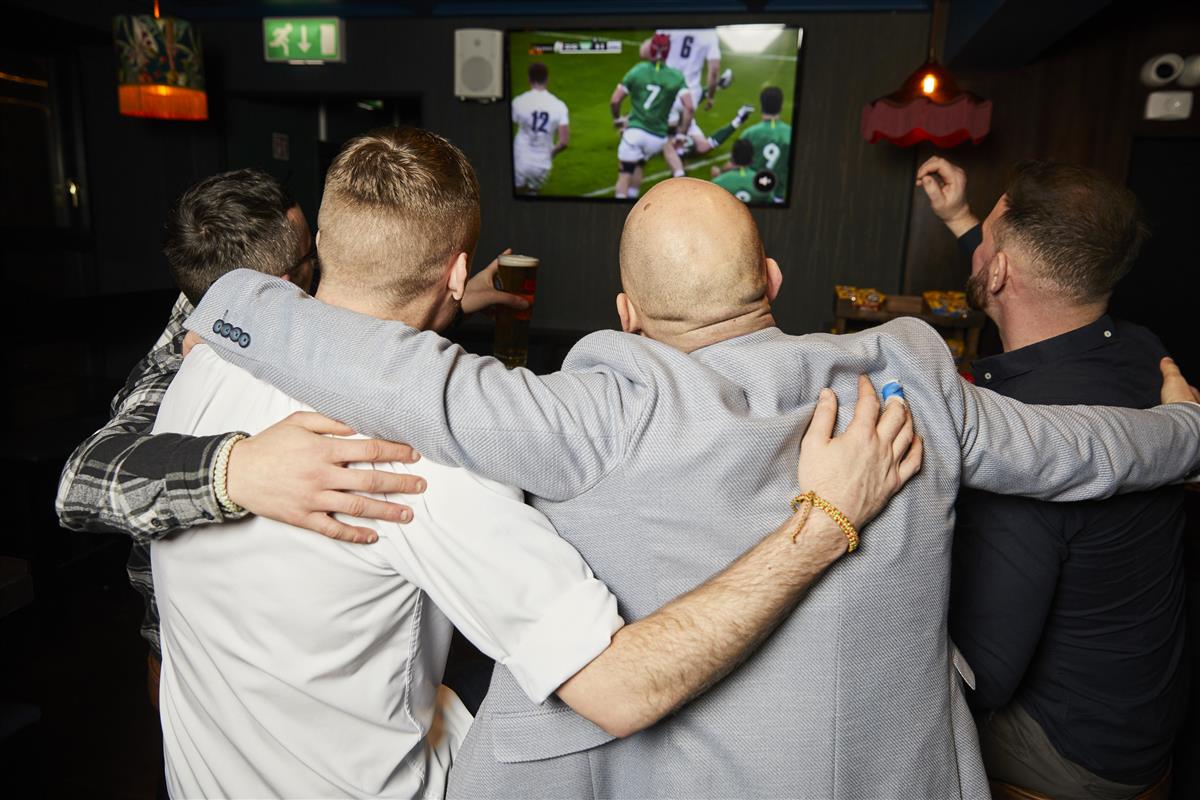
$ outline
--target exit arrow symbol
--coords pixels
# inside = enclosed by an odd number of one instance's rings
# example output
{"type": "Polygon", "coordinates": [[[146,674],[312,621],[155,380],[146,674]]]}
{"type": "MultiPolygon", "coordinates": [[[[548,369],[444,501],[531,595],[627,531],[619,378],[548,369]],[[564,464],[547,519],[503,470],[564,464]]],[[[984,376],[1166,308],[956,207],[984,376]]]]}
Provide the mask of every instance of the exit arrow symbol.
{"type": "Polygon", "coordinates": [[[310,49],[311,45],[308,41],[307,33],[308,29],[307,26],[301,25],[301,39],[297,46],[304,52],[306,52],[310,49]]]}

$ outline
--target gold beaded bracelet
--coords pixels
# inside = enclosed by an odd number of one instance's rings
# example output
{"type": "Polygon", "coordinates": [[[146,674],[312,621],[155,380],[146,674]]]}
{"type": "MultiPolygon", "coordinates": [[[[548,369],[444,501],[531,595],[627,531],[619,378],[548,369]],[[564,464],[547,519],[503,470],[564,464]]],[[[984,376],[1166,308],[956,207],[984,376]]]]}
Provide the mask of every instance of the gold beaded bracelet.
{"type": "Polygon", "coordinates": [[[859,535],[847,516],[832,504],[817,495],[814,491],[811,490],[792,499],[791,506],[793,513],[798,512],[801,506],[805,507],[804,514],[798,527],[793,535],[793,542],[795,542],[807,519],[812,507],[820,508],[842,529],[848,541],[847,553],[855,552],[859,545],[859,535]]]}
{"type": "Polygon", "coordinates": [[[215,460],[212,474],[214,494],[220,508],[226,515],[233,515],[245,513],[245,509],[236,503],[229,497],[227,489],[228,469],[229,458],[234,445],[244,439],[249,438],[245,434],[237,433],[230,436],[222,445],[215,460]]]}

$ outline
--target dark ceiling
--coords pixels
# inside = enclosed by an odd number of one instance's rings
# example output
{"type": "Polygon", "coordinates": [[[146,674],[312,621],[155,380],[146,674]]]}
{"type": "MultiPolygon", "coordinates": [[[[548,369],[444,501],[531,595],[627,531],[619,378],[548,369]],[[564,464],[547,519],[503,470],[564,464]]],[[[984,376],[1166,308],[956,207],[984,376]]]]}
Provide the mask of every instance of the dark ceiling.
{"type": "Polygon", "coordinates": [[[982,67],[1000,67],[1020,65],[1030,61],[1110,4],[1112,0],[972,0],[951,3],[944,49],[944,60],[953,66],[982,67]]]}
{"type": "MultiPolygon", "coordinates": [[[[607,15],[637,13],[785,13],[805,11],[853,12],[858,11],[928,11],[933,0],[515,0],[332,0],[159,0],[162,13],[192,19],[239,19],[291,15],[326,15],[342,17],[552,15],[607,15]]],[[[59,0],[47,3],[43,0],[14,0],[10,4],[97,27],[107,27],[114,14],[150,13],[154,0],[59,0]]]]}
{"type": "MultiPolygon", "coordinates": [[[[687,13],[706,14],[899,11],[928,13],[934,5],[932,0],[159,0],[162,13],[201,21],[247,19],[286,15],[358,17],[433,16],[458,17],[610,15],[687,13]]],[[[942,59],[953,66],[1009,67],[1027,63],[1108,5],[1113,0],[952,0],[949,5],[942,59]]],[[[80,25],[99,32],[111,30],[111,18],[116,14],[150,13],[154,0],[2,0],[0,5],[8,5],[80,25]]]]}

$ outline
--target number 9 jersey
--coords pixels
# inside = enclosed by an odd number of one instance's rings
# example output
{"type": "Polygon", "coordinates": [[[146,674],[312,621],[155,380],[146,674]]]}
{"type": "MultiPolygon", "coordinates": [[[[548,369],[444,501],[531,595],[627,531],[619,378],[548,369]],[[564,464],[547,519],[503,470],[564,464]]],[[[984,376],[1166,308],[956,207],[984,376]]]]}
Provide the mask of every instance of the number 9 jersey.
{"type": "Polygon", "coordinates": [[[779,120],[772,119],[761,121],[747,129],[740,138],[748,140],[752,144],[754,151],[754,159],[750,166],[754,172],[766,169],[774,173],[778,180],[774,193],[774,200],[781,202],[785,199],[788,185],[788,174],[790,159],[791,126],[779,120]]]}

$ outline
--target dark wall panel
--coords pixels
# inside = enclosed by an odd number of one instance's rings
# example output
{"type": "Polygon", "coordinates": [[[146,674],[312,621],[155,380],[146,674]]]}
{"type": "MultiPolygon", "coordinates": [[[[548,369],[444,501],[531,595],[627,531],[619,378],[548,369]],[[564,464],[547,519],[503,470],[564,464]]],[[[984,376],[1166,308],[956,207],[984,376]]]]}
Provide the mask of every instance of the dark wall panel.
{"type": "MultiPolygon", "coordinates": [[[[966,145],[943,152],[928,146],[917,147],[917,163],[937,151],[968,171],[968,199],[977,216],[986,216],[1002,192],[1010,165],[1021,159],[1038,158],[1088,165],[1125,184],[1134,140],[1141,137],[1200,137],[1200,113],[1183,122],[1147,122],[1141,118],[1149,90],[1142,86],[1137,75],[1146,59],[1161,52],[1196,53],[1200,42],[1200,5],[1182,2],[1157,3],[1153,14],[1147,13],[1145,3],[1123,2],[1114,4],[1035,61],[1023,67],[998,70],[955,70],[963,85],[994,102],[992,133],[979,147],[966,145]]],[[[916,291],[961,287],[966,277],[965,264],[951,236],[929,209],[923,190],[916,186],[906,256],[905,290],[916,291]]],[[[1139,280],[1136,268],[1127,280],[1139,280]]]]}
{"type": "MultiPolygon", "coordinates": [[[[483,194],[483,227],[477,265],[507,245],[543,257],[536,325],[553,328],[591,329],[616,325],[613,298],[618,290],[617,246],[626,208],[615,204],[576,202],[519,202],[512,200],[507,104],[462,103],[452,96],[453,30],[457,27],[586,27],[612,20],[577,19],[349,19],[346,24],[348,62],[314,67],[264,64],[261,59],[261,29],[257,21],[204,22],[206,56],[211,70],[227,95],[277,99],[325,96],[420,96],[424,125],[449,137],[467,153],[477,170],[483,194]]],[[[893,292],[898,286],[910,195],[911,153],[865,144],[857,133],[862,104],[887,91],[923,58],[929,15],[917,13],[797,14],[769,18],[805,27],[792,208],[755,211],[769,252],[783,264],[787,280],[776,307],[784,329],[797,332],[819,329],[829,322],[832,284],[846,279],[893,292]]],[[[727,24],[755,19],[725,16],[714,18],[662,17],[621,20],[631,26],[727,24]]]]}
{"type": "Polygon", "coordinates": [[[115,59],[111,46],[89,46],[81,49],[82,94],[88,162],[88,179],[92,213],[98,287],[103,295],[172,287],[173,283],[161,255],[163,223],[168,207],[185,188],[202,177],[224,169],[222,134],[217,124],[159,121],[120,116],[117,109],[115,59]]]}

